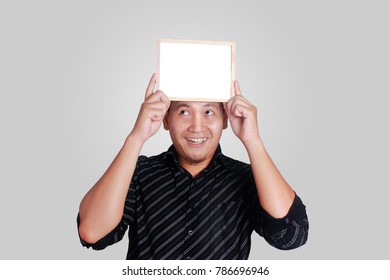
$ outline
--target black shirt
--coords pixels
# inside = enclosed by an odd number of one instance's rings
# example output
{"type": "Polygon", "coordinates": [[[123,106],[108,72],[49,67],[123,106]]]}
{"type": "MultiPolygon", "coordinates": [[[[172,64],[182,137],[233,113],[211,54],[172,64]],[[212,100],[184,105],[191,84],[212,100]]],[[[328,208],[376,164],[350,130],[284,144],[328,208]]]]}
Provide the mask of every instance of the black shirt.
{"type": "Polygon", "coordinates": [[[150,157],[140,156],[126,198],[123,216],[118,226],[110,233],[94,244],[88,244],[81,240],[84,246],[100,250],[122,239],[129,227],[129,243],[127,259],[247,259],[249,255],[251,244],[250,238],[253,230],[265,238],[268,243],[279,249],[291,249],[301,246],[306,242],[308,234],[308,221],[305,208],[297,194],[286,217],[279,219],[273,218],[262,209],[259,202],[255,184],[250,165],[224,156],[219,146],[210,165],[197,176],[193,178],[191,174],[179,165],[175,149],[172,145],[168,151],[156,156],[150,157]]]}

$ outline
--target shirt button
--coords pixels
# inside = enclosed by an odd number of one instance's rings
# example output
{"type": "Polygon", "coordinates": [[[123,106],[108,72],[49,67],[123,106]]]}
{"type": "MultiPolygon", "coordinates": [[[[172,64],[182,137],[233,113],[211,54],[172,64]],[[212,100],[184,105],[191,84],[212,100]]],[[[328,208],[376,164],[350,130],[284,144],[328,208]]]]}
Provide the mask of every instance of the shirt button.
{"type": "Polygon", "coordinates": [[[193,231],[191,230],[189,230],[188,233],[188,235],[192,236],[193,235],[193,231]]]}
{"type": "Polygon", "coordinates": [[[187,256],[186,259],[189,260],[192,258],[189,256],[187,256]]]}

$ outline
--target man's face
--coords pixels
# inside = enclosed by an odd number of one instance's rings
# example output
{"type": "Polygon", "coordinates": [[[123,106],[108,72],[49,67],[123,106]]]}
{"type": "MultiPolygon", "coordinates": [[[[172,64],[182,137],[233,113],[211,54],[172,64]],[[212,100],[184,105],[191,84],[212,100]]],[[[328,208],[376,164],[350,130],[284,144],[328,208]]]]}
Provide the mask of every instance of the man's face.
{"type": "Polygon", "coordinates": [[[182,164],[188,164],[192,165],[207,164],[211,161],[220,140],[222,132],[227,126],[227,117],[222,108],[222,104],[214,102],[206,103],[182,101],[175,101],[171,103],[169,111],[164,119],[164,128],[169,130],[172,141],[179,156],[179,162],[182,164]]]}

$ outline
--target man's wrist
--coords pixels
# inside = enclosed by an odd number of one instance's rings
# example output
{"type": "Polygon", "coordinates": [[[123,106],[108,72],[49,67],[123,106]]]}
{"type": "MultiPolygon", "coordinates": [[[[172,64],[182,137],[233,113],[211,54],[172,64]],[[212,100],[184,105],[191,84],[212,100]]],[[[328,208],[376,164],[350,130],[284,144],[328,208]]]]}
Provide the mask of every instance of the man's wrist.
{"type": "Polygon", "coordinates": [[[255,153],[259,151],[259,149],[263,149],[265,150],[263,143],[260,137],[256,137],[244,142],[243,143],[249,155],[252,153],[255,153]]]}
{"type": "Polygon", "coordinates": [[[125,141],[125,145],[128,144],[129,144],[133,147],[137,147],[141,149],[145,142],[147,142],[138,137],[132,133],[130,133],[126,139],[125,141]]]}

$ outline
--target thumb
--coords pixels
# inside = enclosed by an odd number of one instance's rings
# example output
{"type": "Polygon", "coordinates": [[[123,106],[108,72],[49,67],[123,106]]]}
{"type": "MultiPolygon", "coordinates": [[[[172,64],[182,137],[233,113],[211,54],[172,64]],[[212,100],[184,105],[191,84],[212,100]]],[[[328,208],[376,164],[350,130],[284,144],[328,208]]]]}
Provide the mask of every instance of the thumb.
{"type": "Polygon", "coordinates": [[[237,79],[234,83],[235,93],[237,96],[242,96],[242,93],[238,82],[237,79]]]}
{"type": "Polygon", "coordinates": [[[145,93],[145,100],[147,100],[153,93],[154,87],[156,83],[156,73],[154,73],[150,79],[148,86],[145,93]]]}

